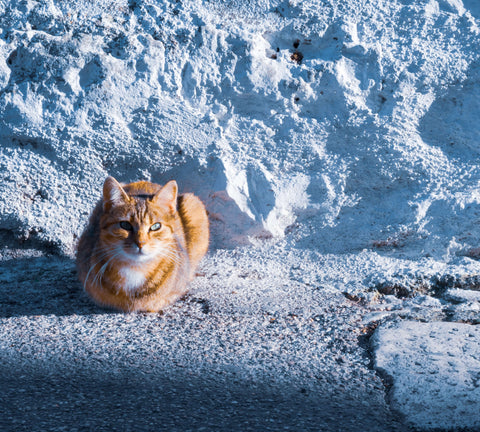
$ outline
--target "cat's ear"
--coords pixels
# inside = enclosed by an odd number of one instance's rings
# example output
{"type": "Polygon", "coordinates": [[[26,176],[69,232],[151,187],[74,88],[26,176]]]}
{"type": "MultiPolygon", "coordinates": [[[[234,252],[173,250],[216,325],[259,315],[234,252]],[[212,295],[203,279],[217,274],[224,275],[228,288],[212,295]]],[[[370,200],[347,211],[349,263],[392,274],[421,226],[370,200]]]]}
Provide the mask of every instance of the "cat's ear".
{"type": "Polygon", "coordinates": [[[123,204],[129,201],[129,197],[128,196],[120,184],[110,175],[105,181],[103,187],[103,195],[104,211],[114,206],[118,205],[123,204]]]}
{"type": "Polygon", "coordinates": [[[172,212],[176,211],[177,205],[177,194],[178,188],[177,184],[175,180],[171,180],[165,185],[163,187],[160,191],[156,193],[152,199],[152,203],[153,202],[159,205],[167,206],[172,212]]]}

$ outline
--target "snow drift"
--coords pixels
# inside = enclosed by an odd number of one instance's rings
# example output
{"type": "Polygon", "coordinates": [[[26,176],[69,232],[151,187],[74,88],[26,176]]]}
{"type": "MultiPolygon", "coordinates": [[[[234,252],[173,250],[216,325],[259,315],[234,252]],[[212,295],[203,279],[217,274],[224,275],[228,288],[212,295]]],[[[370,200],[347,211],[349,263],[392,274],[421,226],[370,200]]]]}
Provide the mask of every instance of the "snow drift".
{"type": "Polygon", "coordinates": [[[478,8],[473,1],[446,0],[436,1],[264,1],[248,5],[244,2],[162,1],[59,2],[30,0],[1,2],[0,35],[0,219],[2,228],[13,232],[21,239],[31,239],[70,253],[108,173],[125,182],[142,178],[161,183],[175,177],[183,191],[195,191],[206,203],[212,219],[213,247],[230,247],[257,238],[289,236],[298,246],[338,253],[373,248],[384,250],[401,246],[404,253],[445,258],[478,245],[480,121],[478,8]]]}

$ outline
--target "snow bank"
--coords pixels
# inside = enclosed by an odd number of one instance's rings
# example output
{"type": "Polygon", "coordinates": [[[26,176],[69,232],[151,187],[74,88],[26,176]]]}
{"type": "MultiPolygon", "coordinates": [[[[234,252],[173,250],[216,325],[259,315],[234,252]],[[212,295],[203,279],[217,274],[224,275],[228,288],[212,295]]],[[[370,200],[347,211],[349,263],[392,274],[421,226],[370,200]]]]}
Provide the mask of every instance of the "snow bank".
{"type": "Polygon", "coordinates": [[[249,238],[289,235],[299,246],[337,253],[374,247],[383,250],[400,245],[415,256],[431,255],[443,259],[476,246],[480,238],[477,222],[480,202],[478,161],[480,126],[478,8],[474,2],[446,1],[263,1],[249,6],[240,1],[223,3],[151,1],[63,2],[29,0],[0,3],[0,140],[0,220],[3,228],[70,253],[108,173],[125,182],[141,178],[162,182],[175,176],[183,190],[192,190],[205,200],[212,218],[214,248],[247,243],[249,238]]]}

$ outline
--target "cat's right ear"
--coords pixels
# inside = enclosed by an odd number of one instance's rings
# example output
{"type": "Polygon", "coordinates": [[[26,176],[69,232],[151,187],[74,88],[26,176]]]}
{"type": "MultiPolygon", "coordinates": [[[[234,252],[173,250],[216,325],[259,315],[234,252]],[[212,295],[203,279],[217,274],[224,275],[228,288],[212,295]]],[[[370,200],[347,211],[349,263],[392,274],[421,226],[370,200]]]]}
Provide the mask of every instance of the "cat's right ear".
{"type": "Polygon", "coordinates": [[[108,210],[112,207],[125,203],[129,201],[129,197],[128,196],[120,184],[111,175],[105,181],[103,187],[103,202],[104,210],[108,210]]]}
{"type": "Polygon", "coordinates": [[[163,187],[160,191],[156,193],[152,199],[152,201],[158,205],[164,205],[170,209],[170,211],[175,212],[177,207],[177,198],[178,188],[177,184],[175,180],[171,180],[165,185],[163,187]]]}

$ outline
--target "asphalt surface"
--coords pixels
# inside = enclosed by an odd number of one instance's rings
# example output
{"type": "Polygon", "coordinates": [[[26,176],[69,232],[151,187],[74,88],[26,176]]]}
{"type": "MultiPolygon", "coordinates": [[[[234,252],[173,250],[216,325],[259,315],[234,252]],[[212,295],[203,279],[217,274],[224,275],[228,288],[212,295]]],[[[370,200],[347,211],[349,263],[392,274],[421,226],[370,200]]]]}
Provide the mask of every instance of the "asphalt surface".
{"type": "MultiPolygon", "coordinates": [[[[385,384],[372,368],[361,320],[364,310],[342,296],[324,293],[307,285],[298,285],[295,289],[316,299],[314,308],[269,312],[261,308],[242,309],[233,304],[225,306],[232,288],[223,286],[225,279],[208,267],[193,285],[191,294],[161,314],[123,314],[98,308],[87,299],[77,281],[73,262],[63,257],[36,257],[6,259],[0,265],[0,431],[244,431],[406,431],[397,415],[389,409],[385,384]]],[[[242,286],[256,286],[263,275],[242,275],[242,286]]]]}
{"type": "Polygon", "coordinates": [[[377,431],[398,430],[392,421],[388,420],[383,408],[347,394],[335,395],[320,389],[298,389],[294,384],[276,385],[271,382],[243,381],[207,372],[200,375],[176,369],[157,372],[149,376],[143,376],[132,368],[114,376],[107,371],[74,371],[66,372],[43,370],[32,365],[32,370],[15,367],[4,369],[1,378],[2,394],[1,429],[5,431],[77,431],[139,431],[143,430],[188,431],[210,430],[215,431],[277,431],[281,430],[336,431],[377,431]]]}

